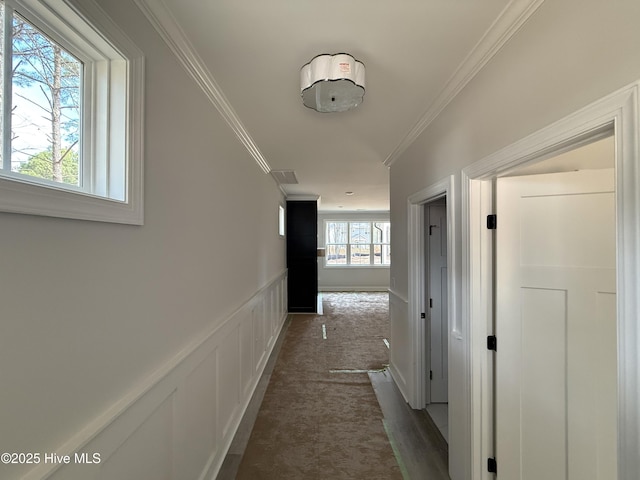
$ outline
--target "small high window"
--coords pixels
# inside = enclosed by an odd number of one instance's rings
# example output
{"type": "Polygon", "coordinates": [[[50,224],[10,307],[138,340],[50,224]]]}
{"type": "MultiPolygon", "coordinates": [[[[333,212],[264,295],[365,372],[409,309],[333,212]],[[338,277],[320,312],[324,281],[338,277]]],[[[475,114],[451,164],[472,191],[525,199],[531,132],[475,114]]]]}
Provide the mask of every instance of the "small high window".
{"type": "Polygon", "coordinates": [[[285,210],[283,206],[279,204],[278,226],[279,232],[279,236],[284,237],[285,235],[285,210]]]}
{"type": "Polygon", "coordinates": [[[73,8],[65,0],[0,0],[0,210],[4,211],[127,223],[142,223],[142,55],[91,0],[84,0],[73,8]]]}

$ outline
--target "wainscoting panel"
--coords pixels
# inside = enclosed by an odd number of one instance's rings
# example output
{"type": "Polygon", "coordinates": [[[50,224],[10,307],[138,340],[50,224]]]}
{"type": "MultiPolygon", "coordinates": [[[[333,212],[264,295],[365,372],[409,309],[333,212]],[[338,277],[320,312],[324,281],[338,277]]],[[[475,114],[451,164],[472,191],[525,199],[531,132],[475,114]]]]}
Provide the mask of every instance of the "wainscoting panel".
{"type": "Polygon", "coordinates": [[[235,312],[193,342],[109,409],[54,451],[59,455],[81,456],[88,461],[83,464],[72,462],[66,465],[39,464],[25,476],[24,480],[48,479],[59,480],[214,480],[218,472],[284,323],[287,313],[286,270],[259,291],[235,312]]]}
{"type": "Polygon", "coordinates": [[[198,478],[203,465],[207,464],[211,460],[212,452],[216,452],[219,444],[217,407],[218,391],[215,376],[217,369],[218,350],[214,349],[205,358],[186,378],[183,387],[178,389],[179,397],[183,404],[176,409],[176,417],[180,418],[182,413],[182,420],[176,427],[176,433],[174,437],[176,442],[175,448],[179,455],[176,459],[176,471],[183,472],[186,478],[198,478]],[[180,447],[185,444],[189,445],[189,449],[180,447]]]}
{"type": "Polygon", "coordinates": [[[277,291],[274,289],[269,292],[267,308],[269,313],[268,323],[269,327],[269,333],[267,342],[267,346],[270,347],[272,346],[275,340],[275,325],[277,321],[277,291]]]}
{"type": "Polygon", "coordinates": [[[390,364],[389,369],[397,385],[404,397],[407,401],[411,398],[412,386],[409,382],[413,375],[412,362],[412,330],[409,323],[408,312],[408,300],[391,290],[389,290],[389,310],[391,326],[391,335],[390,364]]]}
{"type": "Polygon", "coordinates": [[[125,440],[110,457],[106,458],[100,465],[100,480],[119,480],[132,478],[167,480],[172,480],[174,450],[173,445],[173,395],[165,400],[158,409],[151,414],[130,437],[125,440]]]}
{"type": "Polygon", "coordinates": [[[223,337],[223,341],[218,348],[219,356],[217,381],[220,391],[218,396],[219,400],[218,408],[219,416],[223,423],[222,428],[222,433],[223,437],[227,435],[232,424],[236,411],[240,406],[240,375],[237,374],[240,370],[240,354],[239,325],[235,325],[237,326],[227,335],[223,337]]]}
{"type": "Polygon", "coordinates": [[[265,308],[264,302],[260,302],[259,304],[254,305],[251,310],[251,314],[253,326],[254,352],[254,357],[255,361],[254,368],[254,372],[257,372],[260,368],[260,366],[263,362],[266,349],[265,330],[267,330],[267,326],[265,324],[265,318],[264,314],[265,308]]]}
{"type": "Polygon", "coordinates": [[[242,398],[251,394],[252,382],[256,366],[254,352],[253,321],[250,310],[242,315],[240,322],[240,351],[242,398]]]}

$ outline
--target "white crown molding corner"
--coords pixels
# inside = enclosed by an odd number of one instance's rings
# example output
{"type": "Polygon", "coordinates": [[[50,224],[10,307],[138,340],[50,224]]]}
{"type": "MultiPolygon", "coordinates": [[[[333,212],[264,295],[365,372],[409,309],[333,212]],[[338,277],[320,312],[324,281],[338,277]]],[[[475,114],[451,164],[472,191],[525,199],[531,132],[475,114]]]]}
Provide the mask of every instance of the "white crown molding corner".
{"type": "MultiPolygon", "coordinates": [[[[288,196],[288,194],[283,186],[278,184],[277,186],[283,195],[286,201],[286,197],[288,196]]],[[[275,180],[273,181],[275,182],[275,180]]],[[[277,181],[276,183],[277,185],[277,181]]]]}
{"type": "Polygon", "coordinates": [[[398,145],[382,163],[389,168],[404,152],[441,113],[446,107],[460,92],[484,67],[520,29],[533,14],[542,4],[545,0],[512,0],[504,9],[467,56],[458,67],[443,89],[433,102],[398,145]]]}
{"type": "Polygon", "coordinates": [[[166,5],[162,0],[134,0],[138,7],[162,38],[186,70],[190,74],[231,128],[264,173],[270,173],[271,168],[265,158],[229,102],[213,76],[166,5]]]}

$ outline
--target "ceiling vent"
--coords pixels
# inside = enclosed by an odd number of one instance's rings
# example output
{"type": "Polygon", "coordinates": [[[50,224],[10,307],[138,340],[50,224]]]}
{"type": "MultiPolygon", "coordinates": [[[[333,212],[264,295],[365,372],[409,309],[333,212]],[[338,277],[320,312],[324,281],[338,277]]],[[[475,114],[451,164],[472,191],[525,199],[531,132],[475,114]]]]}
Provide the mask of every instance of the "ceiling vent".
{"type": "Polygon", "coordinates": [[[293,170],[272,170],[271,173],[275,179],[277,183],[282,185],[285,184],[297,184],[299,183],[293,170]]]}

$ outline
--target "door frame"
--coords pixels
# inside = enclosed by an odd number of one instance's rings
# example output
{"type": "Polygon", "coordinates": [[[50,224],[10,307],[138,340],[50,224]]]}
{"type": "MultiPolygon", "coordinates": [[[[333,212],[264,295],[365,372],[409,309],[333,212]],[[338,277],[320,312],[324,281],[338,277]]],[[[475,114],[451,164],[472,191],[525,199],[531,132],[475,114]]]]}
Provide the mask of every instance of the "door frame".
{"type": "Polygon", "coordinates": [[[407,200],[408,216],[408,259],[409,271],[408,294],[408,318],[415,320],[411,322],[413,337],[411,358],[415,361],[414,378],[414,389],[408,400],[413,409],[423,409],[426,404],[426,360],[425,356],[426,348],[426,321],[419,318],[425,307],[424,302],[426,280],[425,273],[424,205],[445,197],[447,204],[447,266],[449,274],[447,279],[448,295],[447,301],[448,310],[447,321],[449,334],[448,357],[450,363],[452,335],[457,338],[461,337],[459,331],[455,330],[455,323],[451,320],[455,318],[456,291],[453,273],[455,265],[455,244],[456,240],[455,217],[454,176],[450,175],[438,182],[411,195],[407,200]]]}
{"type": "Polygon", "coordinates": [[[468,363],[470,400],[467,406],[471,415],[470,479],[489,480],[494,476],[486,471],[487,458],[494,457],[493,416],[493,355],[486,349],[486,337],[493,333],[493,234],[485,225],[486,214],[493,213],[494,179],[518,167],[551,157],[602,136],[614,133],[616,189],[616,271],[617,293],[618,370],[618,479],[632,480],[640,469],[640,418],[637,413],[640,409],[640,329],[637,321],[640,317],[640,251],[640,153],[639,149],[640,107],[639,97],[640,82],[636,82],[601,99],[557,122],[474,163],[462,171],[462,258],[461,317],[469,338],[468,363]]]}

